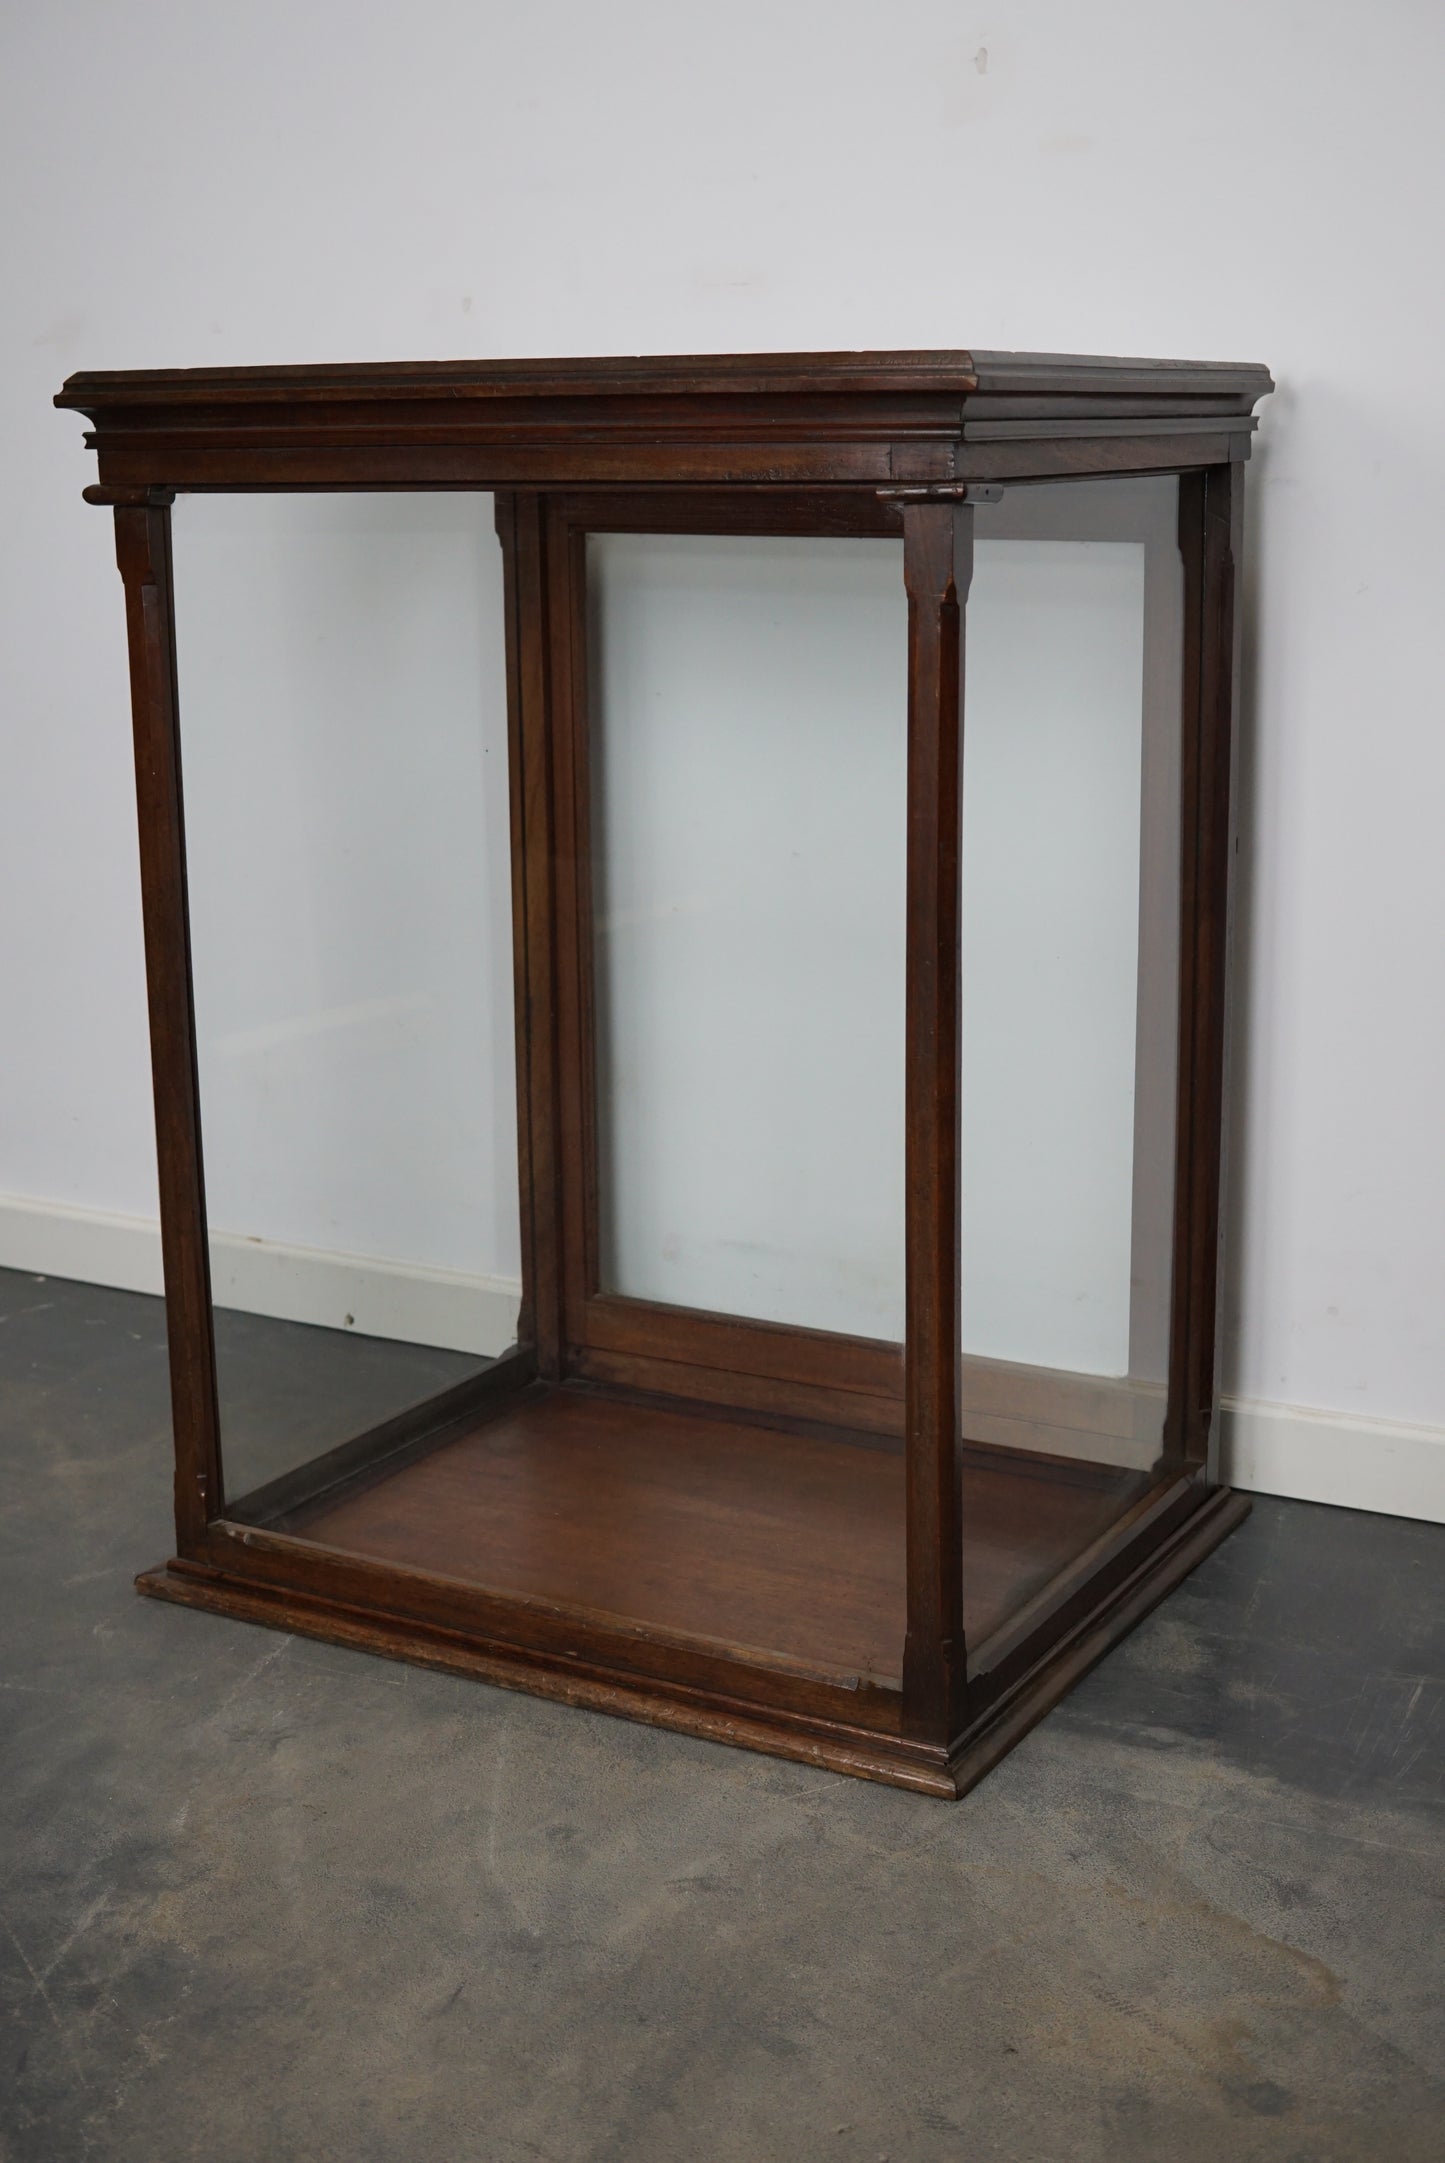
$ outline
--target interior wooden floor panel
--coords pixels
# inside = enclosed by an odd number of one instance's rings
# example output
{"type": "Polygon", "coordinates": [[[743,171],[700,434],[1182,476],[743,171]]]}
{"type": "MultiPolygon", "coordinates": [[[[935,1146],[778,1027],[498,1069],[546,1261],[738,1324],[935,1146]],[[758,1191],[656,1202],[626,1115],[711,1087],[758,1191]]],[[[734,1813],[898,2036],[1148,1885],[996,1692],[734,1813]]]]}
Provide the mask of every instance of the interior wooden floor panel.
{"type": "MultiPolygon", "coordinates": [[[[903,1459],[873,1438],[821,1439],[731,1417],[563,1385],[515,1399],[422,1457],[328,1494],[287,1514],[274,1528],[358,1555],[782,1658],[812,1672],[899,1683],[905,1621],[903,1459]]],[[[1123,1513],[1151,1485],[1148,1473],[994,1452],[971,1453],[964,1474],[966,1625],[973,1643],[981,1641],[1123,1513]]]]}

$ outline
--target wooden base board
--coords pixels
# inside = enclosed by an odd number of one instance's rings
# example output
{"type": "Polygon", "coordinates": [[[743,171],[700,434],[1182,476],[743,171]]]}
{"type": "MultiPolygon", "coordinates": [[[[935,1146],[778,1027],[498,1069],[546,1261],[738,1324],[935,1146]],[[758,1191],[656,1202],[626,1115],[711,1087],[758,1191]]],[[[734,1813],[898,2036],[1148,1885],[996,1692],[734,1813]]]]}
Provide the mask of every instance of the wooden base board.
{"type": "Polygon", "coordinates": [[[1245,1518],[1249,1497],[1219,1488],[965,1736],[951,1754],[856,1730],[818,1733],[784,1715],[706,1700],[701,1694],[579,1671],[565,1662],[495,1644],[475,1644],[453,1632],[361,1611],[312,1597],[276,1592],[176,1561],[139,1576],[136,1588],[145,1595],[344,1645],[719,1742],[949,1799],[966,1794],[1093,1665],[1245,1518]]]}
{"type": "MultiPolygon", "coordinates": [[[[419,1572],[484,1592],[609,1617],[618,1625],[706,1643],[852,1685],[899,1688],[907,1612],[905,1471],[901,1448],[860,1433],[793,1433],[774,1420],[584,1385],[539,1383],[469,1408],[406,1462],[387,1456],[266,1517],[238,1504],[245,1522],[398,1572],[419,1572]]],[[[964,1460],[964,1621],[969,1643],[978,1647],[1141,1502],[1152,1486],[1147,1472],[969,1447],[964,1460]]]]}

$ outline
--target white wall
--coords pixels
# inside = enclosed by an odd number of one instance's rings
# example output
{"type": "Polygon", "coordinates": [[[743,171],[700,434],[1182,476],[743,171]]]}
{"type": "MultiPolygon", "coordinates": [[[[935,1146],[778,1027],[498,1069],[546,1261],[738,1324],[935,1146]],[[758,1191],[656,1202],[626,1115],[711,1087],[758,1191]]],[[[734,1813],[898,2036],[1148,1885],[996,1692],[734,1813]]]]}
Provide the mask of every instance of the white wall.
{"type": "Polygon", "coordinates": [[[1387,1507],[1425,1507],[1445,1420],[1442,1362],[1445,851],[1437,841],[1445,759],[1435,629],[1445,548],[1436,506],[1445,442],[1437,380],[1445,302],[1435,270],[1445,12],[1415,0],[1372,7],[1223,0],[1206,12],[1125,0],[1106,5],[797,4],[549,6],[261,0],[244,10],[145,0],[124,8],[55,1],[7,14],[0,141],[7,339],[0,640],[7,760],[0,800],[5,1069],[0,1188],[43,1204],[144,1216],[154,1199],[121,608],[107,519],[78,501],[91,464],[48,396],[73,367],[650,350],[977,345],[1267,360],[1278,376],[1252,474],[1237,1131],[1225,1372],[1251,1480],[1387,1507]]]}

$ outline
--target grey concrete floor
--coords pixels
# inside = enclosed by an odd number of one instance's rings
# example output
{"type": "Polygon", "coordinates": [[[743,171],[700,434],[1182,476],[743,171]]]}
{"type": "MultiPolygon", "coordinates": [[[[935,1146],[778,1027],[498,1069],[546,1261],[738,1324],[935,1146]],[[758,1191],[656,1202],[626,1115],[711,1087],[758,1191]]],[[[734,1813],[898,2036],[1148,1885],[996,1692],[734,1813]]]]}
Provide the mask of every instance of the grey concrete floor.
{"type": "Polygon", "coordinates": [[[167,1390],[156,1301],[0,1272],[3,1787],[0,1796],[0,2155],[9,2163],[95,2158],[218,2163],[681,2163],[1236,2163],[1445,2156],[1441,1767],[1444,1530],[1261,1499],[1251,1520],[962,1805],[916,1798],[137,1599],[131,1574],[168,1552],[167,1390]]]}

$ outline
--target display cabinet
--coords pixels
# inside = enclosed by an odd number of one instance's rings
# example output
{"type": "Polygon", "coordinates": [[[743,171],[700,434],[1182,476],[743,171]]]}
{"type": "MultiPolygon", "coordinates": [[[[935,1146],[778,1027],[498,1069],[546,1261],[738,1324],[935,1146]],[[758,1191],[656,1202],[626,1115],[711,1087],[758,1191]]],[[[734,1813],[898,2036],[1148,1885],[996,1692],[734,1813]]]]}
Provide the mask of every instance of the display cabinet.
{"type": "Polygon", "coordinates": [[[1219,1482],[1214,1417],[1241,492],[1263,367],[959,351],[143,371],[72,376],[56,401],[89,416],[100,472],[86,499],[113,509],[129,639],[175,1446],[176,1553],[137,1582],[148,1594],[934,1794],[959,1795],[1242,1518],[1246,1504],[1219,1482]]]}

